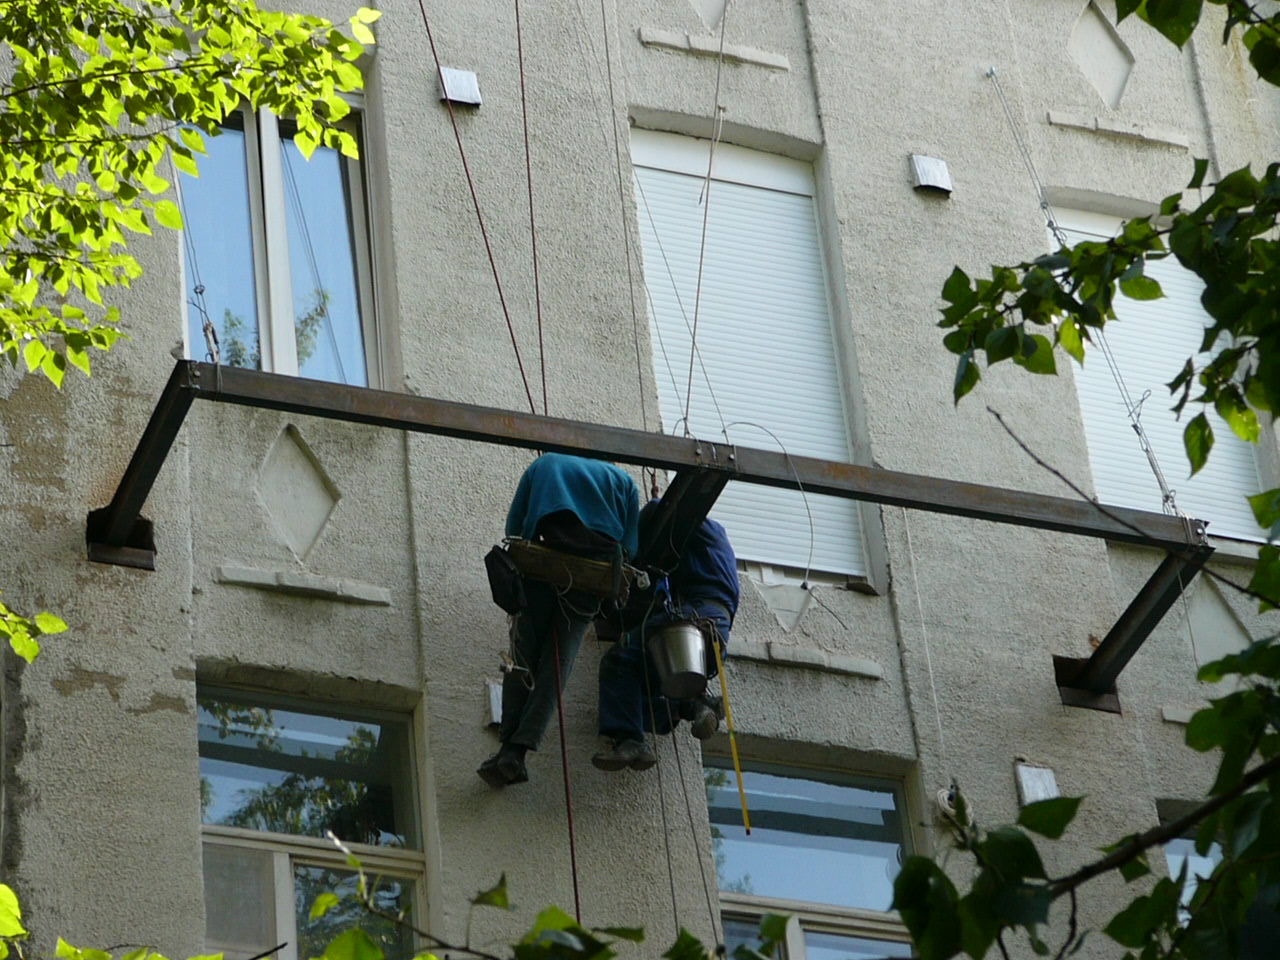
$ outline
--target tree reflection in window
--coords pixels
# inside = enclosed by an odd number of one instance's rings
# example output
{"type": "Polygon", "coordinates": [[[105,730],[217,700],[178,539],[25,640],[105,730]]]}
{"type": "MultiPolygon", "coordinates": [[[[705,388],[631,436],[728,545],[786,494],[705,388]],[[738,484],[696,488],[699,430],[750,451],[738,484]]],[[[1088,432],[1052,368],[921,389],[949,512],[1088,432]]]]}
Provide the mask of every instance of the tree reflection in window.
{"type": "Polygon", "coordinates": [[[344,712],[319,712],[288,702],[243,692],[203,689],[198,697],[202,819],[205,823],[302,836],[323,837],[329,830],[347,842],[399,847],[418,845],[413,825],[407,724],[403,720],[344,712]]]}

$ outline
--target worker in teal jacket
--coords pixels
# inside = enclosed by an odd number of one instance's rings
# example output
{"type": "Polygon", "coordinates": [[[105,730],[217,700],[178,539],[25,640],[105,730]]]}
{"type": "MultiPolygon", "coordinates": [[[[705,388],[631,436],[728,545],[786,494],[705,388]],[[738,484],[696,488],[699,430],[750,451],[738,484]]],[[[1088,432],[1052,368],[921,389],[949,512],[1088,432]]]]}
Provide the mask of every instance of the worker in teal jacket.
{"type": "MultiPolygon", "coordinates": [[[[493,787],[527,781],[525,753],[536,748],[556,708],[558,687],[566,682],[588,626],[600,610],[600,598],[574,589],[561,594],[547,582],[524,580],[525,608],[511,618],[511,654],[514,668],[504,675],[499,751],[485,761],[476,772],[493,787]]],[[[638,548],[639,490],[631,477],[620,468],[602,461],[552,453],[538,457],[521,477],[506,520],[506,537],[526,539],[559,551],[607,561],[632,559],[638,548]]]]}

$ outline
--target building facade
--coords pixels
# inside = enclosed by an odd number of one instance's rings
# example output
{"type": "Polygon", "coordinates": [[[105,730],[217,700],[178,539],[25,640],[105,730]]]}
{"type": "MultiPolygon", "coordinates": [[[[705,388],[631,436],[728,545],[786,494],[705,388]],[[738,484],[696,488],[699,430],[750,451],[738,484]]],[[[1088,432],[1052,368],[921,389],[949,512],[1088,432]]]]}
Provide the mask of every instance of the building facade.
{"type": "MultiPolygon", "coordinates": [[[[988,403],[1042,456],[1104,501],[1160,511],[1160,496],[1101,357],[1045,378],[997,368],[958,409],[951,402],[953,363],[934,324],[946,275],[1040,256],[1052,243],[1028,162],[1071,236],[1107,235],[1123,217],[1150,213],[1206,156],[1217,174],[1280,155],[1275,96],[1255,81],[1241,47],[1205,29],[1181,52],[1137,21],[1115,25],[1112,5],[1072,1],[876,4],[856,0],[625,0],[524,9],[522,39],[536,230],[530,226],[516,22],[506,2],[428,5],[442,65],[476,74],[482,103],[453,107],[513,330],[505,322],[418,4],[387,0],[356,113],[361,160],[320,153],[302,164],[286,117],[240,115],[213,144],[199,180],[182,179],[186,236],[167,232],[131,246],[147,271],[122,302],[129,338],[59,393],[41,379],[0,372],[1,584],[12,607],[57,610],[71,627],[27,667],[6,651],[3,697],[3,878],[18,890],[38,944],[152,943],[169,957],[220,949],[243,959],[281,943],[283,960],[309,957],[325,931],[307,912],[316,891],[352,882],[323,829],[334,827],[381,878],[384,900],[448,943],[508,944],[548,902],[572,907],[574,884],[556,728],[529,761],[531,782],[492,791],[474,773],[495,745],[490,684],[499,679],[507,622],[490,600],[481,557],[496,542],[526,451],[218,404],[195,405],[144,512],[156,527],[154,573],[85,560],[85,515],[109,501],[177,354],[205,359],[204,316],[218,329],[222,363],[593,422],[645,429],[1055,495],[1070,493],[1005,435],[988,403]],[[469,913],[468,899],[505,872],[516,910],[469,913]],[[943,160],[950,181],[916,184],[912,156],[943,160]]],[[[1052,776],[1060,793],[1088,797],[1068,838],[1047,848],[1046,867],[1059,875],[1205,791],[1214,761],[1182,747],[1186,720],[1207,695],[1195,667],[1267,630],[1249,601],[1202,579],[1190,586],[1119,680],[1120,714],[1062,705],[1052,656],[1086,657],[1159,562],[1159,551],[953,517],[731,484],[716,510],[738,547],[743,594],[726,668],[754,831],[745,837],[726,740],[659,739],[659,769],[611,774],[593,769],[599,643],[587,642],[563,695],[578,885],[587,924],[645,926],[650,940],[633,955],[658,956],[682,925],[707,941],[745,939],[762,911],[790,912],[789,960],[911,956],[888,899],[901,856],[942,849],[936,794],[958,781],[983,823],[1014,821],[1023,793],[1052,776]]],[[[1197,290],[1171,270],[1165,300],[1120,310],[1143,335],[1113,343],[1117,366],[1144,419],[1181,506],[1219,532],[1214,568],[1244,583],[1257,538],[1239,497],[1276,484],[1275,445],[1214,451],[1214,474],[1190,484],[1162,389],[1199,338],[1197,290]]],[[[1109,877],[1082,906],[1082,923],[1104,920],[1121,886],[1109,877]]],[[[1112,958],[1120,950],[1099,935],[1081,955],[1112,958]]],[[[319,0],[308,11],[343,21],[351,10],[319,0]]]]}

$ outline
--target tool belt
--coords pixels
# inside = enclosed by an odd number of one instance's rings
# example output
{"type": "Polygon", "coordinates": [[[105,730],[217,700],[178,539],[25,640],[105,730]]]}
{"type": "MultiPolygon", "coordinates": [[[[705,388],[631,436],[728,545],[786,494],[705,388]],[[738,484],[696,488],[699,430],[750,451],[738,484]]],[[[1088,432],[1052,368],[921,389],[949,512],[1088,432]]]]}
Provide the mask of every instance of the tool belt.
{"type": "Polygon", "coordinates": [[[620,554],[612,560],[592,559],[565,552],[525,540],[510,540],[505,547],[495,546],[485,559],[494,601],[509,613],[517,613],[524,607],[524,593],[520,577],[547,583],[562,591],[570,589],[584,591],[621,607],[625,605],[633,589],[646,590],[650,583],[646,573],[624,562],[620,554]]]}

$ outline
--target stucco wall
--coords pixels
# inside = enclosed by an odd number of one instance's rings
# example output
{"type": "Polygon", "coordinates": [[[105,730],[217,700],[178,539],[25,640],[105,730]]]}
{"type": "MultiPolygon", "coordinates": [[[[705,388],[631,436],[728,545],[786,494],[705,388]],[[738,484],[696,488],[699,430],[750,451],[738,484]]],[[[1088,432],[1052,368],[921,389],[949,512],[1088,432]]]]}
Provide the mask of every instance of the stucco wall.
{"type": "MultiPolygon", "coordinates": [[[[520,933],[539,905],[572,902],[555,732],[530,762],[531,784],[493,792],[472,771],[493,747],[483,689],[505,644],[505,618],[490,601],[479,558],[496,538],[526,453],[212,404],[195,408],[145,510],[157,526],[157,570],[150,574],[84,560],[84,514],[108,500],[172,363],[168,351],[181,330],[178,238],[167,233],[133,246],[148,272],[122,299],[129,339],[58,394],[45,382],[0,370],[0,539],[0,584],[14,607],[57,609],[72,627],[27,668],[6,653],[4,877],[21,892],[38,942],[153,943],[170,956],[200,951],[203,929],[194,703],[195,676],[263,667],[307,685],[338,677],[368,700],[422,705],[432,929],[447,939],[464,936],[468,897],[506,871],[519,911],[476,916],[478,943],[520,933]],[[290,425],[338,494],[332,515],[304,559],[288,547],[263,499],[269,452],[290,425]],[[387,602],[307,597],[225,582],[228,567],[358,582],[387,602]]],[[[743,0],[729,5],[725,44],[767,53],[772,63],[726,62],[720,74],[725,140],[815,162],[854,445],[864,460],[895,469],[1057,494],[1067,493],[1008,439],[984,407],[996,407],[1032,446],[1089,489],[1083,428],[1066,359],[1056,379],[995,370],[957,411],[951,403],[952,360],[933,325],[941,283],[955,262],[972,271],[1042,253],[1047,235],[988,69],[995,68],[1045,185],[1074,204],[1132,213],[1185,183],[1194,156],[1211,156],[1223,171],[1276,150],[1275,97],[1252,82],[1235,46],[1218,47],[1209,30],[1182,54],[1136,22],[1119,28],[1136,61],[1122,104],[1109,109],[1065,52],[1079,0],[919,2],[900,12],[862,0],[743,0]],[[957,189],[948,200],[911,191],[906,158],[915,151],[945,158],[957,189]],[[1179,132],[1186,145],[1048,123],[1049,112],[1179,132]]],[[[1077,830],[1049,856],[1051,872],[1084,862],[1102,842],[1154,823],[1156,799],[1185,796],[1208,779],[1210,759],[1191,755],[1161,708],[1192,708],[1202,697],[1182,609],[1173,610],[1120,680],[1122,716],[1061,706],[1050,655],[1085,656],[1158,562],[1155,553],[1051,534],[887,508],[869,511],[893,586],[879,596],[827,585],[796,628],[786,632],[747,579],[734,645],[776,649],[775,662],[738,658],[730,666],[735,714],[749,753],[764,759],[803,755],[831,766],[903,776],[912,792],[920,846],[932,843],[932,792],[959,777],[985,823],[1016,817],[1013,763],[1019,756],[1054,768],[1064,794],[1089,796],[1077,830]],[[874,663],[879,678],[785,664],[813,651],[874,663]]],[[[619,211],[599,8],[556,0],[525,10],[524,28],[550,413],[649,430],[659,426],[643,289],[636,343],[623,252],[624,230],[637,253],[629,176],[619,211]]],[[[368,115],[381,315],[396,389],[517,410],[526,404],[415,3],[387,0],[369,80],[368,115]]],[[[681,923],[711,937],[695,859],[709,856],[696,741],[683,740],[680,766],[662,743],[669,831],[660,820],[657,775],[606,775],[592,768],[598,644],[587,642],[565,695],[584,915],[596,924],[644,922],[659,944],[672,932],[663,832],[676,865],[681,923]],[[693,796],[691,823],[678,776],[693,796]]],[[[525,361],[540,395],[514,25],[509,4],[478,0],[429,6],[444,63],[479,72],[485,104],[457,116],[525,361]]],[[[639,41],[655,32],[719,41],[687,0],[626,0],[605,4],[617,115],[655,129],[707,135],[717,61],[639,41]]],[[[1245,601],[1224,598],[1245,633],[1264,629],[1245,601]]],[[[342,19],[343,5],[326,1],[313,10],[342,19]]],[[[1112,956],[1100,937],[1084,955],[1112,956]]]]}

